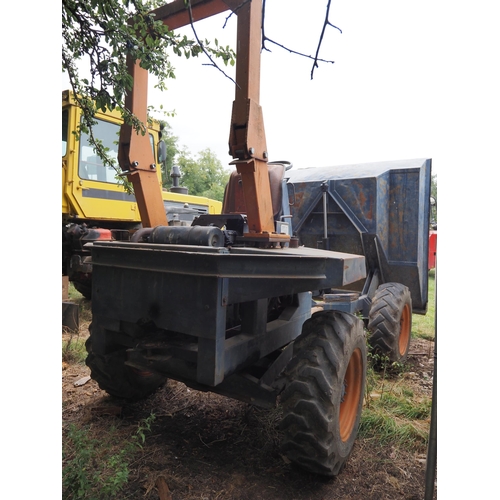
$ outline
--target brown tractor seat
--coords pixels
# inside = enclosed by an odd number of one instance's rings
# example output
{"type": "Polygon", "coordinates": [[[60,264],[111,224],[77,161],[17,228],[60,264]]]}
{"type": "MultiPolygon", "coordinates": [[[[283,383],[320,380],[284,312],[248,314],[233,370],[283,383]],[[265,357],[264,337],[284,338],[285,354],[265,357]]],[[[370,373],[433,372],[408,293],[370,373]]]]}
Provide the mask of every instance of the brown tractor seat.
{"type": "MultiPolygon", "coordinates": [[[[235,169],[231,174],[225,189],[222,211],[222,214],[246,214],[246,209],[241,176],[235,169]]],[[[282,207],[282,182],[285,170],[285,165],[278,163],[268,164],[269,179],[270,183],[273,214],[275,220],[281,215],[282,207]]]]}

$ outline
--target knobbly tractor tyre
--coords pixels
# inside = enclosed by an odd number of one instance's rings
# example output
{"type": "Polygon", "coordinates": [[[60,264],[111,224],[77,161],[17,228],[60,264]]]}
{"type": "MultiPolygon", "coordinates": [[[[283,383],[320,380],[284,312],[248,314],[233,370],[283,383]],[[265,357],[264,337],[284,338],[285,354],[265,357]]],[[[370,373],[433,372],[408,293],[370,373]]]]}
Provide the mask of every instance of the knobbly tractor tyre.
{"type": "Polygon", "coordinates": [[[326,476],[335,476],[342,470],[352,450],[357,435],[363,403],[366,373],[366,342],[362,321],[351,314],[339,312],[325,311],[316,314],[304,323],[301,335],[294,342],[292,359],[285,370],[286,384],[281,396],[283,418],[280,427],[284,434],[282,442],[282,451],[293,463],[310,472],[326,476]]]}
{"type": "MultiPolygon", "coordinates": [[[[167,378],[160,375],[155,372],[141,370],[137,370],[125,364],[127,357],[125,348],[121,348],[107,353],[101,353],[93,347],[94,340],[91,325],[89,329],[91,333],[86,342],[86,347],[88,355],[85,362],[91,371],[91,378],[97,382],[100,388],[112,396],[120,399],[137,400],[145,398],[153,393],[160,387],[166,383],[167,378]]],[[[96,345],[100,344],[96,341],[96,345]]]]}
{"type": "Polygon", "coordinates": [[[412,304],[410,291],[407,287],[399,283],[385,283],[378,288],[373,299],[369,314],[368,330],[370,331],[369,342],[371,350],[376,354],[388,357],[391,362],[402,362],[407,358],[410,346],[412,322],[412,304]]]}

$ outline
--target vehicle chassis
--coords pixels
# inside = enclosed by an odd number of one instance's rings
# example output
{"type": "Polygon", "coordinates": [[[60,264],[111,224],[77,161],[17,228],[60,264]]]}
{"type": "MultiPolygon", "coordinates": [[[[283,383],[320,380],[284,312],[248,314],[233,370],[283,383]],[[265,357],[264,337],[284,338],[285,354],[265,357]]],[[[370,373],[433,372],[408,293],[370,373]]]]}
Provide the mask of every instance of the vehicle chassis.
{"type": "Polygon", "coordinates": [[[208,390],[267,408],[273,407],[283,384],[278,377],[292,357],[291,349],[286,348],[301,333],[303,324],[311,315],[311,291],[348,284],[365,277],[365,258],[361,256],[301,247],[275,249],[214,247],[124,242],[96,242],[91,245],[94,268],[99,268],[93,286],[93,351],[105,354],[119,345],[127,347],[127,365],[138,373],[158,372],[199,390],[208,390]]]}

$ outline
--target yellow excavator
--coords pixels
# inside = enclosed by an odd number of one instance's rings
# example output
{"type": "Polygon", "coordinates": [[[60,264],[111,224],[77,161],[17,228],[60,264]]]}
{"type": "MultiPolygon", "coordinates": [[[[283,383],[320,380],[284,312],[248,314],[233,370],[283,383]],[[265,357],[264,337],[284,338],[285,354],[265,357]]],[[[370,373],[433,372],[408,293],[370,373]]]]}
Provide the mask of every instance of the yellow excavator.
{"type": "MultiPolygon", "coordinates": [[[[76,133],[81,122],[82,113],[71,91],[62,91],[62,275],[74,284],[75,288],[87,298],[91,298],[91,286],[92,266],[90,252],[83,247],[86,243],[97,240],[114,240],[127,241],[142,225],[137,197],[127,192],[117,176],[117,169],[105,165],[90,143],[88,134],[83,132],[79,138],[76,133]]],[[[189,195],[187,189],[179,186],[180,173],[177,166],[172,169],[172,187],[168,190],[162,188],[161,164],[165,159],[165,150],[160,123],[156,121],[149,121],[148,133],[144,136],[151,154],[151,172],[150,187],[157,195],[167,224],[174,226],[190,225],[194,218],[203,214],[219,214],[222,206],[221,202],[204,197],[189,195]]],[[[109,158],[117,161],[119,133],[123,121],[117,111],[97,112],[95,119],[97,123],[93,128],[93,134],[107,149],[109,158]]]]}

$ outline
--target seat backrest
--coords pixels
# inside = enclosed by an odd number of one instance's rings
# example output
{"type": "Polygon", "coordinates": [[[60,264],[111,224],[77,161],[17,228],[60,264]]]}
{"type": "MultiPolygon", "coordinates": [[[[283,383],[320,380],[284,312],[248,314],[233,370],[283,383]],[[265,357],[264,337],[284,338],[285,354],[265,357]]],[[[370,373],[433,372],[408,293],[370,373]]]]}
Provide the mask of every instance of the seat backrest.
{"type": "MultiPolygon", "coordinates": [[[[246,208],[241,177],[235,169],[231,174],[225,189],[222,211],[223,214],[246,214],[246,208]]],[[[270,183],[273,214],[275,220],[279,219],[282,211],[282,182],[286,167],[282,164],[274,163],[268,165],[269,179],[270,183]]]]}

